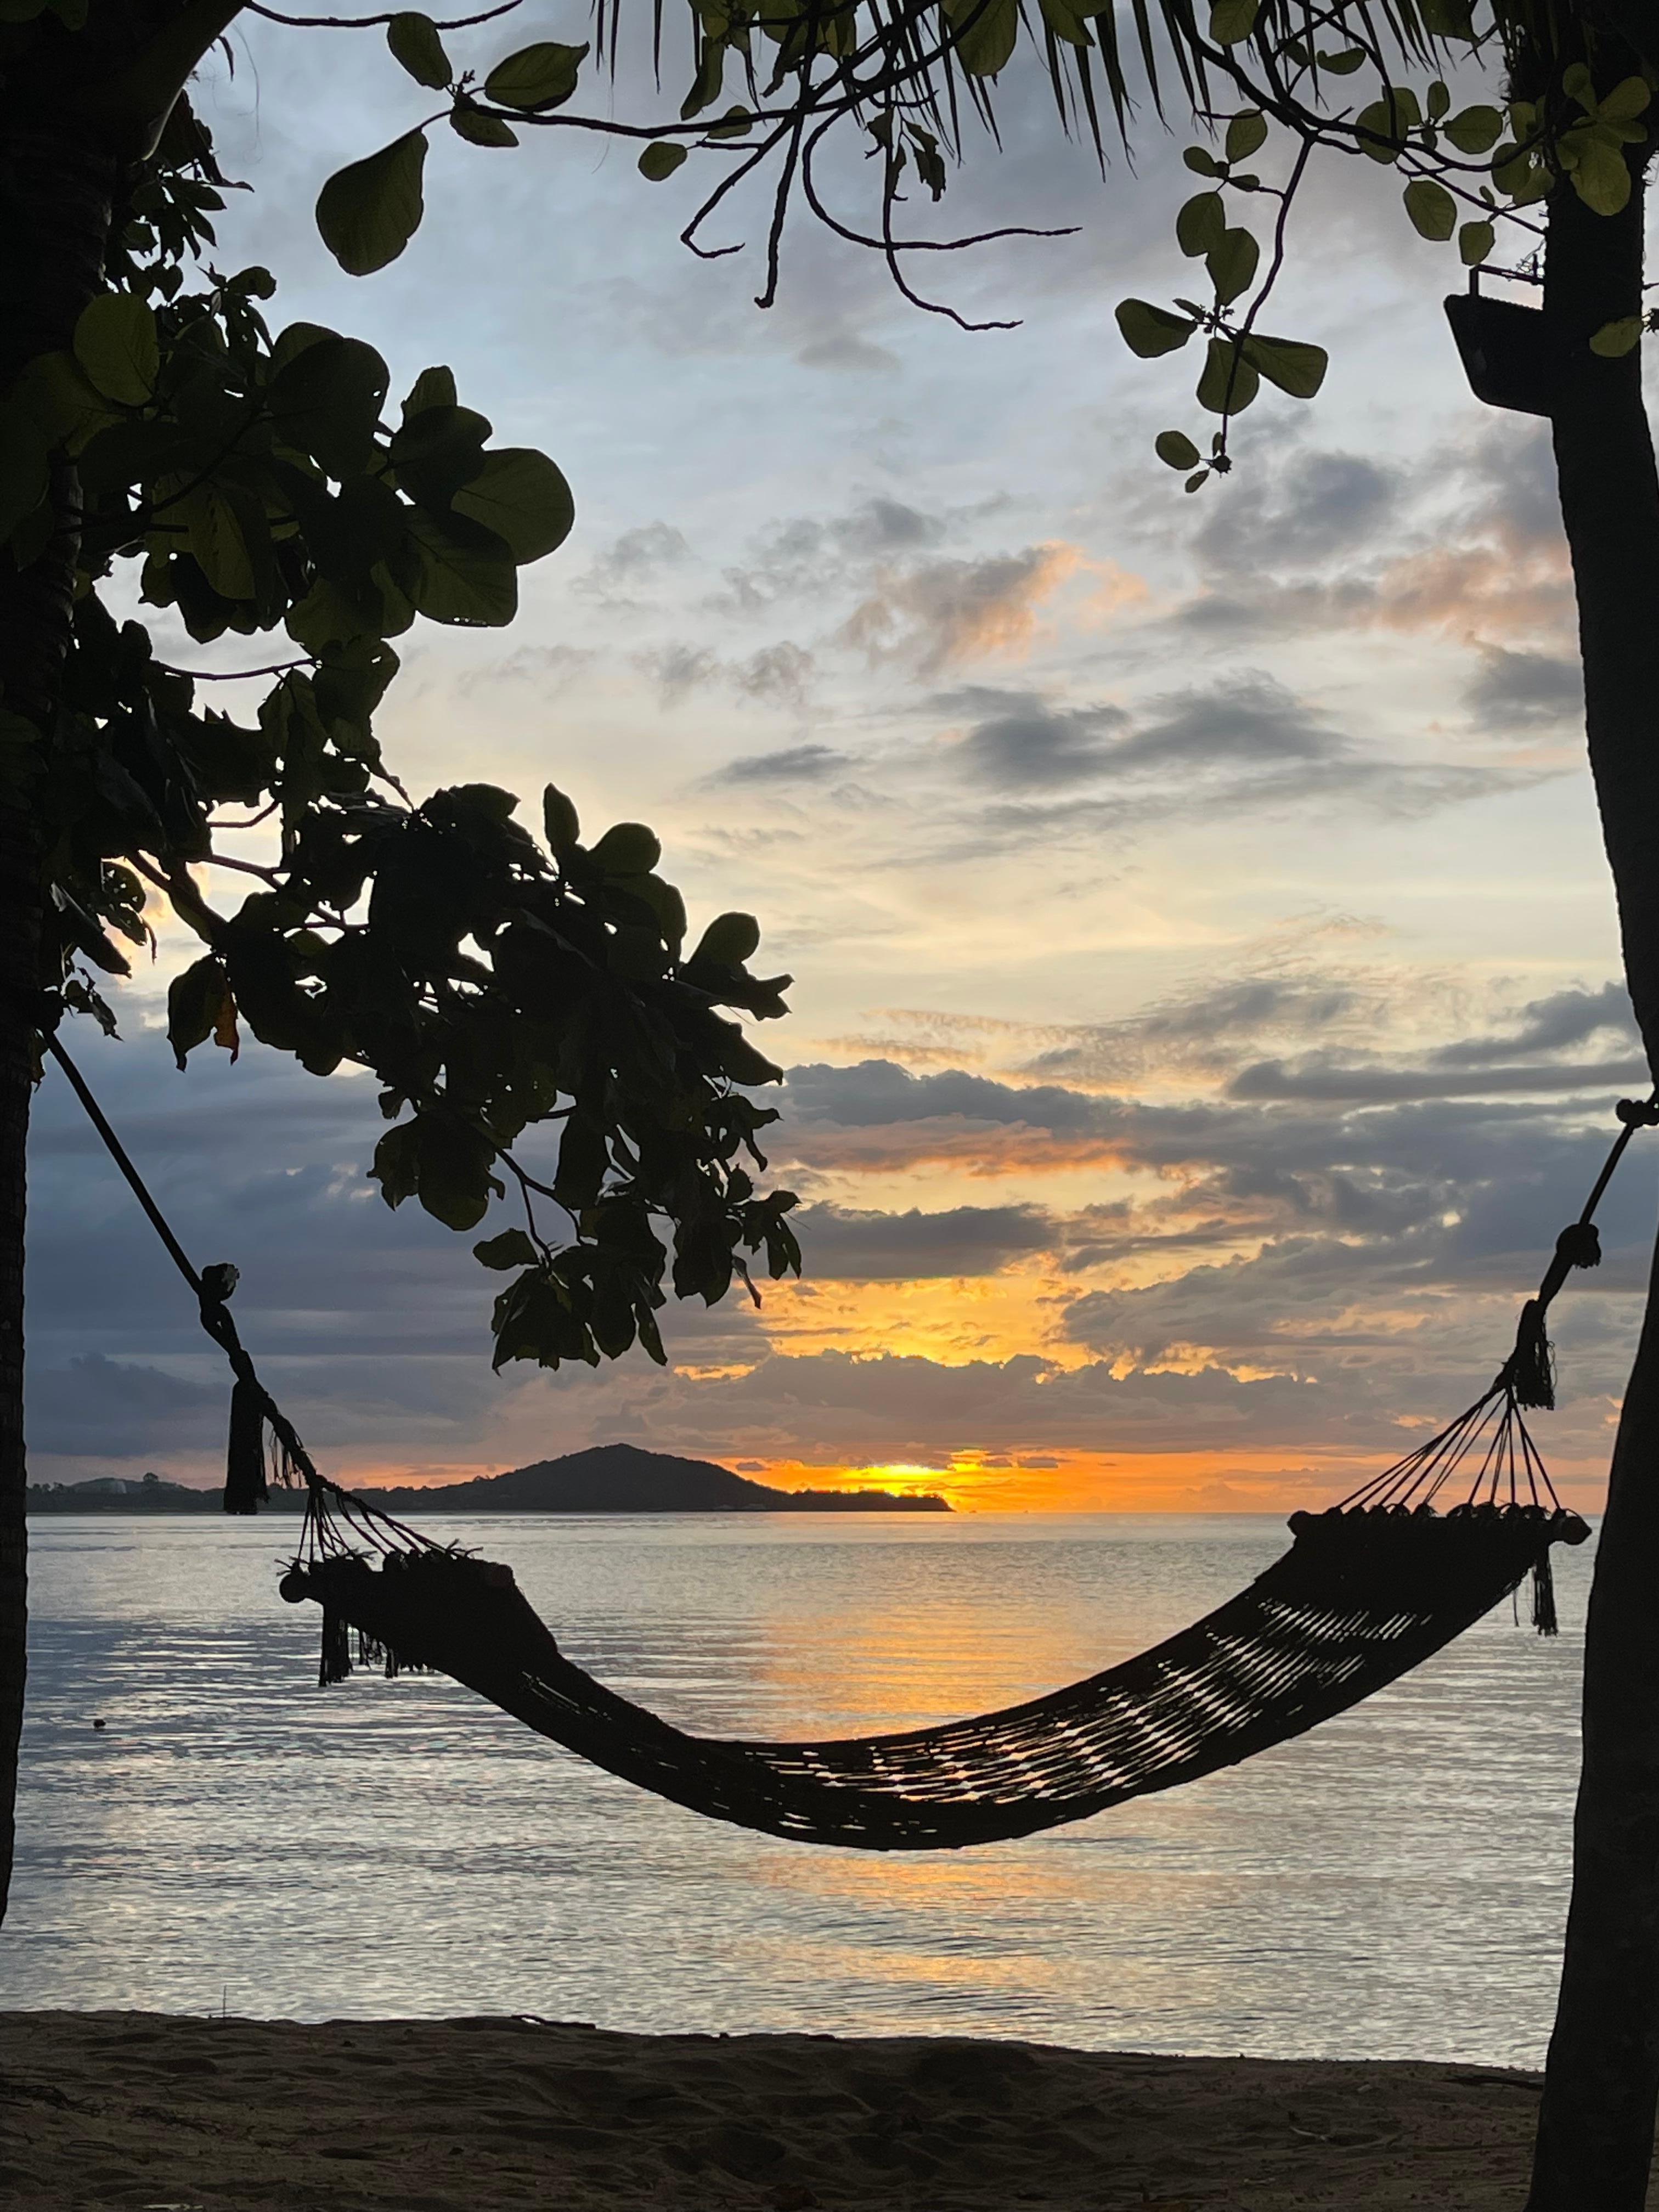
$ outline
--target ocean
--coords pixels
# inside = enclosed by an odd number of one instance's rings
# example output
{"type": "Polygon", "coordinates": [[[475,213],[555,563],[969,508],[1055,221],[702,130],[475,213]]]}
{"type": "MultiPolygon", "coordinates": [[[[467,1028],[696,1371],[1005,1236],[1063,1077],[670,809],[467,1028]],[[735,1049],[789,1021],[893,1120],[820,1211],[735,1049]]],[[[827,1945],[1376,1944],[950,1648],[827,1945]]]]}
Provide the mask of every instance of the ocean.
{"type": "MultiPolygon", "coordinates": [[[[86,1516],[32,1522],[33,1621],[18,1876],[0,1950],[0,2005],[297,2016],[522,2014],[640,2031],[803,2030],[844,2034],[981,2033],[1095,2047],[1270,2056],[1423,2057],[1535,2066],[1546,2046],[1566,1893],[1583,1618],[1592,1547],[1555,1554],[1564,1633],[1543,1642],[1503,1607],[1437,1659],[1352,1713],[1237,1769],[1028,1841],[951,1854],[879,1856],[794,1846],[706,1821],[580,1764],[444,1680],[361,1676],[326,1692],[315,1688],[317,1612],[277,1601],[275,1568],[291,1522],[86,1516]]],[[[724,1734],[835,1735],[906,1725],[1013,1701],[1113,1663],[1207,1610],[1261,1570],[1289,1539],[1264,1517],[793,1516],[450,1519],[442,1532],[509,1561],[571,1656],[679,1723],[724,1734]]]]}

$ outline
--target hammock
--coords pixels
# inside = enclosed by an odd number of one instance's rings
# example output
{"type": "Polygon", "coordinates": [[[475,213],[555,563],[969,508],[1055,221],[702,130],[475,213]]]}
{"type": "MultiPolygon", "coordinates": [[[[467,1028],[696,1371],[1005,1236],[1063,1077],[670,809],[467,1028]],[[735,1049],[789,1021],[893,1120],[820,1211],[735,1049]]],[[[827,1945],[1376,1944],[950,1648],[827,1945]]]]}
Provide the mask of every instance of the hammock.
{"type": "Polygon", "coordinates": [[[1659,1121],[1659,1100],[1619,1104],[1622,1129],[1579,1219],[1563,1231],[1537,1295],[1523,1307],[1515,1348],[1489,1389],[1445,1429],[1326,1512],[1291,1516],[1292,1547],[1243,1591],[1198,1622],[1128,1662],[1030,1702],[930,1728],[842,1740],[777,1742],[704,1737],[683,1730],[598,1681],[566,1656],[504,1566],[436,1542],[324,1478],[256,1375],[228,1310],[234,1270],[195,1271],[68,1056],[52,1037],[51,1049],[199,1300],[204,1326],[225,1351],[234,1372],[226,1510],[253,1512],[271,1480],[304,1482],[308,1503],[299,1553],[279,1584],[283,1597],[323,1609],[322,1684],[345,1680],[356,1663],[447,1674],[535,1731],[612,1773],[707,1816],[802,1843],[883,1850],[952,1849],[1023,1837],[1235,1765],[1355,1705],[1432,1656],[1532,1576],[1532,1620],[1542,1634],[1556,1632],[1551,1547],[1586,1540],[1588,1524],[1559,1504],[1522,1413],[1555,1402],[1545,1312],[1572,1268],[1600,1262],[1592,1213],[1635,1127],[1659,1121]],[[1449,1490],[1463,1493],[1448,1512],[1436,1503],[1449,1490]]]}

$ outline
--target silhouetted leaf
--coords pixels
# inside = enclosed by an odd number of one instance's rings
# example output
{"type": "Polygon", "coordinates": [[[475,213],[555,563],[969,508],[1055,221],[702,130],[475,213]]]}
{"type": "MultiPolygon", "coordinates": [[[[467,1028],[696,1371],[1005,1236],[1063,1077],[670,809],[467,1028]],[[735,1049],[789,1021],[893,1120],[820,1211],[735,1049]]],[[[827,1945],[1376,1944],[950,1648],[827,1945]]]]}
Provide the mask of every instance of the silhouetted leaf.
{"type": "Polygon", "coordinates": [[[1451,238],[1457,223],[1457,204],[1445,187],[1431,178],[1415,178],[1406,186],[1403,197],[1405,208],[1413,227],[1421,237],[1441,243],[1451,238]]]}
{"type": "Polygon", "coordinates": [[[106,292],[94,298],[82,312],[76,324],[73,351],[78,363],[98,393],[123,405],[139,406],[151,398],[160,366],[160,350],[155,314],[146,301],[130,292],[106,292]]]}
{"type": "Polygon", "coordinates": [[[380,151],[336,173],[324,185],[316,204],[316,219],[320,235],[342,268],[354,276],[374,272],[400,256],[423,216],[422,179],[427,149],[424,135],[417,131],[404,136],[380,151]]]}
{"type": "Polygon", "coordinates": [[[387,45],[394,58],[416,82],[430,88],[442,89],[451,82],[453,71],[439,32],[430,17],[417,12],[404,12],[393,15],[386,28],[387,45]]]}
{"type": "Polygon", "coordinates": [[[565,103],[576,89],[580,66],[591,49],[586,43],[578,46],[544,41],[529,46],[504,59],[485,77],[483,94],[495,104],[526,112],[554,108],[565,103]]]}
{"type": "Polygon", "coordinates": [[[482,468],[453,495],[453,509],[488,528],[507,545],[515,562],[522,565],[542,558],[564,542],[574,523],[574,501],[565,476],[547,456],[533,449],[501,448],[484,455],[482,468]]]}
{"type": "Polygon", "coordinates": [[[1195,319],[1133,298],[1119,303],[1115,313],[1121,331],[1132,351],[1144,358],[1158,357],[1184,346],[1196,327],[1195,319]]]}
{"type": "Polygon", "coordinates": [[[638,172],[650,182],[664,181],[678,169],[687,158],[687,149],[684,145],[665,140],[655,142],[647,147],[639,157],[638,172]]]}

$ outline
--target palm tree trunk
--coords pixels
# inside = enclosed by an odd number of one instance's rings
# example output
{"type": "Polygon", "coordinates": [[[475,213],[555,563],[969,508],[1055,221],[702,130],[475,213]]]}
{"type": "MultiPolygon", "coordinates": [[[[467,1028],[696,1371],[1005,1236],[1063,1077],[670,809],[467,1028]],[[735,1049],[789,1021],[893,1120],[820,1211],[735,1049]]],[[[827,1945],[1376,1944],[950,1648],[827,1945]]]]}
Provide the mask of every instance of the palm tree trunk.
{"type": "MultiPolygon", "coordinates": [[[[1583,1765],[1575,1824],[1572,1893],[1557,2018],[1549,2052],[1528,2212],[1642,2212],[1646,2204],[1659,2089],[1659,1255],[1619,1429],[1594,1577],[1585,1655],[1583,1765]]],[[[1627,981],[1650,1065],[1659,1071],[1659,702],[1654,641],[1659,638],[1659,477],[1641,391],[1639,354],[1607,362],[1589,351],[1589,337],[1607,322],[1642,311],[1643,193],[1639,177],[1628,209],[1613,217],[1595,216],[1566,188],[1550,199],[1544,301],[1560,366],[1553,423],[1559,484],[1577,597],[1591,768],[1615,886],[1627,981]]]]}
{"type": "MultiPolygon", "coordinates": [[[[33,817],[26,796],[0,796],[0,1917],[3,1917],[12,1864],[15,1782],[26,1670],[27,1574],[23,1415],[23,1278],[27,1120],[35,1072],[36,1000],[42,985],[43,877],[33,817]]],[[[0,393],[27,360],[69,343],[78,313],[100,284],[117,174],[112,159],[70,137],[31,128],[11,113],[0,113],[0,393]]],[[[0,547],[0,708],[35,725],[46,744],[52,728],[71,618],[73,576],[79,541],[80,495],[72,466],[58,465],[51,482],[56,526],[44,552],[21,573],[0,547]]]]}

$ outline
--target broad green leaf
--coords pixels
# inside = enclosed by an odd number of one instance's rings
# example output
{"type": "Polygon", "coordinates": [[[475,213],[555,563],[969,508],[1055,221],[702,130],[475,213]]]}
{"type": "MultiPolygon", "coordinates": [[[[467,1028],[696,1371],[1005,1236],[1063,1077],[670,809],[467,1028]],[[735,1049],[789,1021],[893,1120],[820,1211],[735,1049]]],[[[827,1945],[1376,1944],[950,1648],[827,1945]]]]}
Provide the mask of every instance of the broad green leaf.
{"type": "Polygon", "coordinates": [[[540,559],[562,544],[574,523],[574,501],[564,475],[547,456],[532,449],[505,448],[485,454],[482,469],[453,495],[452,509],[485,526],[506,544],[516,562],[522,564],[540,559]]]}
{"type": "Polygon", "coordinates": [[[1431,121],[1439,125],[1449,116],[1451,104],[1451,94],[1449,88],[1443,80],[1436,79],[1429,85],[1425,100],[1426,113],[1431,121]]]}
{"type": "Polygon", "coordinates": [[[1210,37],[1216,45],[1225,46],[1240,43],[1249,36],[1255,27],[1259,8],[1259,0],[1216,0],[1211,9],[1209,26],[1210,37]]]}
{"type": "Polygon", "coordinates": [[[694,961],[706,961],[733,968],[742,967],[757,951],[761,939],[760,926],[753,915],[735,911],[719,915],[706,927],[693,955],[694,961]]]}
{"type": "Polygon", "coordinates": [[[1457,224],[1457,204],[1445,187],[1431,178],[1416,178],[1407,185],[1402,198],[1407,216],[1419,235],[1439,243],[1450,239],[1457,224]]]}
{"type": "Polygon", "coordinates": [[[1318,68],[1328,73],[1339,76],[1346,76],[1358,70],[1369,58],[1365,49],[1360,46],[1317,55],[1318,68]]]}
{"type": "Polygon", "coordinates": [[[489,532],[468,523],[447,523],[425,509],[411,508],[406,520],[415,556],[415,573],[410,594],[416,610],[433,620],[450,625],[499,627],[511,622],[517,608],[516,574],[506,544],[489,532]]]}
{"type": "Polygon", "coordinates": [[[1632,188],[1630,167],[1620,150],[1593,138],[1583,143],[1570,174],[1572,186],[1584,204],[1601,216],[1619,214],[1629,202],[1632,188]]]}
{"type": "Polygon", "coordinates": [[[1561,81],[1563,91],[1577,103],[1586,114],[1595,114],[1597,107],[1592,71],[1583,60],[1573,62],[1564,70],[1561,81]]]}
{"type": "Polygon", "coordinates": [[[1228,228],[1206,258],[1206,268],[1219,301],[1224,305],[1238,298],[1252,283],[1259,263],[1260,246],[1253,234],[1242,228],[1228,228]]]}
{"type": "Polygon", "coordinates": [[[218,487],[210,483],[199,486],[173,512],[189,532],[185,545],[213,589],[228,600],[246,600],[254,596],[254,576],[247,544],[234,508],[218,487]]]}
{"type": "Polygon", "coordinates": [[[1242,349],[1228,337],[1212,337],[1208,343],[1205,365],[1195,390],[1199,404],[1209,411],[1221,416],[1241,413],[1254,401],[1259,388],[1259,373],[1242,349]]]}
{"type": "Polygon", "coordinates": [[[1393,165],[1409,131],[1422,123],[1421,111],[1415,94],[1409,88],[1393,88],[1389,95],[1362,108],[1354,120],[1361,135],[1358,141],[1361,152],[1382,164],[1393,165]]]}
{"type": "Polygon", "coordinates": [[[488,419],[469,409],[435,403],[404,422],[391,439],[390,455],[399,488],[419,504],[436,508],[447,507],[460,488],[478,476],[484,465],[484,447],[492,429],[488,419]]]}
{"type": "Polygon", "coordinates": [[[1591,351],[1602,358],[1613,359],[1623,357],[1632,352],[1640,342],[1644,326],[1644,318],[1639,314],[1615,319],[1601,325],[1589,341],[1591,351]]]}
{"type": "Polygon", "coordinates": [[[1600,120],[1607,123],[1628,123],[1646,112],[1652,98],[1650,88],[1640,76],[1631,76],[1613,87],[1598,104],[1595,111],[1600,120]]]}
{"type": "Polygon", "coordinates": [[[1329,362],[1326,350],[1316,344],[1252,334],[1243,341],[1246,359],[1269,381],[1291,397],[1310,400],[1319,392],[1329,362]]]}
{"type": "Polygon", "coordinates": [[[1488,221],[1472,221],[1462,224],[1458,230],[1459,254],[1464,266],[1473,267],[1484,264],[1492,252],[1495,241],[1495,226],[1488,221]]]}
{"type": "Polygon", "coordinates": [[[1140,358],[1155,358],[1180,349],[1188,341],[1196,325],[1194,319],[1141,301],[1131,299],[1118,304],[1115,316],[1127,345],[1140,358]]]}
{"type": "Polygon", "coordinates": [[[1187,477],[1182,489],[1188,494],[1196,493],[1209,478],[1212,471],[1206,467],[1187,477]]]}
{"type": "Polygon", "coordinates": [[[454,407],[457,403],[457,392],[453,371],[444,366],[434,366],[422,370],[402,405],[402,420],[407,425],[416,416],[431,408],[438,406],[454,407]]]}
{"type": "Polygon", "coordinates": [[[1185,203],[1177,215],[1176,226],[1177,240],[1182,252],[1191,258],[1201,257],[1218,245],[1226,229],[1224,202],[1218,190],[1197,194],[1185,203]]]}
{"type": "Polygon", "coordinates": [[[416,82],[432,89],[443,89],[450,84],[453,73],[436,26],[427,15],[414,12],[394,14],[386,27],[387,45],[394,58],[416,82]]]}
{"type": "Polygon", "coordinates": [[[974,76],[995,77],[1012,57],[1017,42],[1020,19],[1018,0],[943,0],[944,12],[956,31],[955,53],[965,71],[974,76]]]}
{"type": "Polygon", "coordinates": [[[538,1265],[539,1256],[527,1233],[522,1228],[512,1227],[489,1239],[481,1241],[473,1247],[474,1256],[487,1267],[499,1272],[519,1267],[538,1265]]]}
{"type": "Polygon", "coordinates": [[[1212,178],[1222,175],[1222,164],[1206,148],[1192,146],[1184,149],[1182,156],[1183,164],[1194,173],[1212,178]]]}
{"type": "Polygon", "coordinates": [[[1268,135],[1268,127],[1265,118],[1259,111],[1248,110],[1232,118],[1225,135],[1224,149],[1227,161],[1234,163],[1248,159],[1265,143],[1268,135]]]}
{"type": "Polygon", "coordinates": [[[1504,131],[1504,118],[1498,109],[1487,106],[1474,106],[1448,118],[1441,127],[1452,145],[1464,154],[1477,155],[1488,152],[1497,143],[1504,131]]]}
{"type": "Polygon", "coordinates": [[[466,142],[487,148],[504,149],[516,147],[520,143],[517,133],[502,119],[465,102],[459,102],[453,109],[448,118],[453,131],[466,142]]]}
{"type": "Polygon", "coordinates": [[[1169,466],[1177,471],[1189,471],[1198,466],[1201,458],[1199,448],[1187,434],[1177,431],[1164,431],[1155,440],[1155,450],[1158,458],[1169,466]]]}
{"type": "Polygon", "coordinates": [[[635,823],[621,823],[608,830],[592,849],[592,858],[605,873],[620,877],[643,876],[654,870],[662,854],[659,841],[647,826],[635,823]]]}
{"type": "Polygon", "coordinates": [[[550,851],[558,859],[574,850],[580,842],[580,820],[574,801],[550,782],[544,792],[544,820],[545,837],[550,851]]]}
{"type": "Polygon", "coordinates": [[[404,136],[375,154],[337,173],[324,185],[316,204],[316,222],[324,240],[342,268],[351,275],[367,275],[385,266],[402,254],[423,215],[422,179],[427,148],[424,134],[417,131],[404,136]]]}
{"type": "Polygon", "coordinates": [[[647,147],[639,157],[638,172],[650,182],[664,181],[678,169],[687,158],[687,148],[670,141],[658,141],[647,147]]]}
{"type": "Polygon", "coordinates": [[[522,49],[504,59],[486,77],[483,88],[485,97],[498,105],[526,112],[553,108],[566,103],[576,90],[580,66],[591,49],[586,42],[578,46],[543,40],[522,49]]]}
{"type": "Polygon", "coordinates": [[[160,366],[160,350],[155,315],[147,302],[131,292],[107,292],[94,297],[81,313],[74,334],[74,356],[94,387],[106,398],[126,406],[141,406],[152,397],[160,366]]]}
{"type": "Polygon", "coordinates": [[[292,356],[273,378],[267,392],[267,404],[278,438],[315,459],[331,476],[340,479],[368,467],[375,456],[374,434],[389,385],[389,372],[384,360],[373,348],[358,340],[325,334],[292,356]]]}

